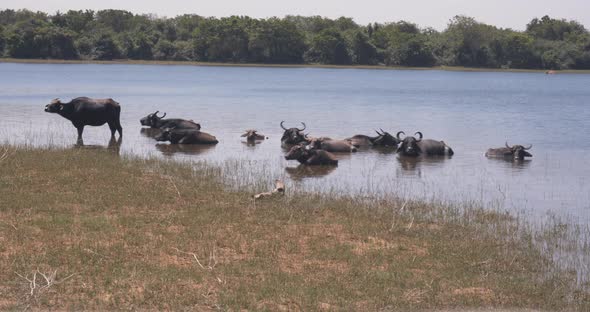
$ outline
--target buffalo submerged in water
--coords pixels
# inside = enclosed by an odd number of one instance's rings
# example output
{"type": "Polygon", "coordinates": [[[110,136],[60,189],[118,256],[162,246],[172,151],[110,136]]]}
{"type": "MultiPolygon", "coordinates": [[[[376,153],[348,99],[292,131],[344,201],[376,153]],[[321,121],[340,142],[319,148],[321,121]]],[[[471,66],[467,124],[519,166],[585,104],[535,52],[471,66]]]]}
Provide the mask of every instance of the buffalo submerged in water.
{"type": "Polygon", "coordinates": [[[162,116],[158,116],[159,110],[140,119],[141,126],[148,126],[151,128],[162,129],[166,128],[173,129],[193,129],[200,130],[202,125],[191,120],[187,120],[178,118],[174,118],[164,119],[166,112],[162,116]]]}
{"type": "Polygon", "coordinates": [[[420,138],[416,138],[412,136],[407,136],[402,139],[400,137],[401,134],[406,134],[402,131],[399,131],[396,136],[401,142],[400,146],[399,146],[397,151],[400,155],[413,157],[422,156],[452,156],[455,152],[443,141],[439,141],[428,139],[423,140],[423,136],[421,132],[415,132],[420,138]]]}
{"type": "Polygon", "coordinates": [[[115,132],[119,131],[119,136],[122,137],[122,128],[120,122],[120,115],[121,109],[119,103],[111,99],[93,99],[86,97],[78,97],[66,103],[61,102],[59,99],[55,99],[45,106],[45,112],[52,113],[56,113],[71,121],[78,132],[78,142],[82,142],[82,135],[85,126],[100,126],[107,123],[111,131],[111,136],[115,137],[115,132]]]}
{"type": "Polygon", "coordinates": [[[285,160],[296,160],[305,165],[337,165],[338,161],[336,157],[331,153],[321,149],[309,148],[303,145],[294,145],[285,156],[285,160]]]}
{"type": "Polygon", "coordinates": [[[216,144],[219,142],[216,137],[210,134],[194,129],[164,129],[161,134],[155,137],[156,141],[169,141],[173,144],[216,144]]]}
{"type": "Polygon", "coordinates": [[[506,141],[505,147],[495,148],[491,148],[486,151],[485,156],[489,158],[499,158],[519,160],[523,160],[527,157],[531,157],[534,156],[527,151],[532,148],[532,145],[525,147],[521,145],[517,145],[509,146],[506,141]]]}
{"type": "Polygon", "coordinates": [[[285,128],[284,123],[284,121],[281,121],[280,125],[284,132],[281,138],[281,143],[285,145],[292,145],[307,142],[306,136],[303,131],[307,128],[306,127],[305,123],[301,122],[304,128],[300,129],[295,127],[291,128],[285,128]]]}
{"type": "Polygon", "coordinates": [[[345,139],[353,145],[360,147],[367,147],[371,146],[378,147],[397,147],[400,142],[398,139],[382,129],[379,129],[382,131],[380,132],[376,130],[377,136],[371,137],[371,136],[359,134],[349,138],[345,139]]]}

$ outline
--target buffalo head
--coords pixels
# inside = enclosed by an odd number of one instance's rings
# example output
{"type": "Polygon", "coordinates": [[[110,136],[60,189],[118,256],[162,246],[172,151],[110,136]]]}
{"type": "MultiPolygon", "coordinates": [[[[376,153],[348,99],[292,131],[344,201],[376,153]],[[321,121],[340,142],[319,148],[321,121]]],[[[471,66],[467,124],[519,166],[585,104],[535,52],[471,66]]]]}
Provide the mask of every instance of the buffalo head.
{"type": "Polygon", "coordinates": [[[53,99],[50,103],[45,106],[45,112],[53,113],[57,113],[65,108],[64,107],[63,103],[60,100],[56,98],[57,99],[53,99]]]}
{"type": "Polygon", "coordinates": [[[510,149],[515,160],[523,160],[525,156],[526,157],[532,157],[533,155],[526,151],[532,148],[532,144],[527,147],[525,147],[521,145],[517,145],[509,146],[507,142],[505,144],[506,148],[510,149]]]}
{"type": "Polygon", "coordinates": [[[159,120],[163,119],[166,115],[166,113],[165,112],[161,117],[156,115],[160,112],[158,111],[155,112],[150,114],[149,114],[145,117],[141,118],[140,121],[141,125],[144,126],[157,127],[157,124],[159,120]]]}
{"type": "Polygon", "coordinates": [[[246,130],[244,134],[241,135],[241,137],[246,137],[246,138],[248,141],[263,140],[266,138],[265,136],[257,133],[257,130],[249,129],[251,130],[246,130]]]}
{"type": "Polygon", "coordinates": [[[294,145],[285,156],[286,161],[287,160],[296,160],[306,156],[309,152],[305,145],[294,145]]]}
{"type": "Polygon", "coordinates": [[[412,136],[407,136],[402,139],[399,134],[406,134],[402,131],[399,131],[396,136],[399,141],[401,141],[401,144],[398,149],[397,152],[405,156],[420,156],[421,150],[418,143],[422,140],[423,136],[421,132],[416,132],[415,134],[419,135],[419,140],[412,136]]]}
{"type": "Polygon", "coordinates": [[[284,131],[283,135],[281,139],[281,142],[285,144],[297,144],[306,141],[305,135],[303,132],[306,128],[306,127],[305,123],[301,122],[302,126],[303,124],[303,129],[295,128],[290,128],[288,129],[283,126],[284,121],[281,121],[280,125],[281,127],[284,131]]]}
{"type": "Polygon", "coordinates": [[[372,143],[377,146],[393,146],[397,147],[397,145],[401,142],[398,139],[382,129],[379,130],[382,132],[380,132],[376,130],[374,131],[379,135],[374,139],[373,139],[372,143]]]}
{"type": "Polygon", "coordinates": [[[171,129],[167,128],[165,129],[163,129],[160,134],[155,137],[156,140],[159,141],[170,141],[171,139],[171,129]]]}

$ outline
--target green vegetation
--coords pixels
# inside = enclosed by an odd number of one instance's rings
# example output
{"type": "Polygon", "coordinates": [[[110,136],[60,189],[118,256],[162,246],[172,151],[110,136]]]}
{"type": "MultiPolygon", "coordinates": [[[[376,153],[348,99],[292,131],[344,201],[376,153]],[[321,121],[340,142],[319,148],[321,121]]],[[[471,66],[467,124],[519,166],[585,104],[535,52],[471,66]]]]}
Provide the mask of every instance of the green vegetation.
{"type": "MultiPolygon", "coordinates": [[[[504,213],[489,212],[473,207],[452,207],[448,205],[361,199],[300,193],[287,187],[287,195],[254,202],[250,193],[224,188],[222,170],[202,163],[189,164],[121,157],[116,152],[99,149],[36,149],[0,145],[0,310],[109,310],[182,309],[261,310],[411,310],[483,307],[589,311],[590,294],[580,281],[581,270],[559,268],[545,249],[568,242],[577,246],[580,236],[563,236],[568,227],[557,224],[535,236],[526,224],[504,213]]],[[[271,177],[260,177],[262,184],[273,185],[271,177]]]]}
{"type": "Polygon", "coordinates": [[[0,12],[0,57],[27,59],[104,60],[116,59],[271,64],[377,65],[422,67],[447,66],[490,68],[547,69],[590,69],[590,33],[580,23],[546,17],[531,20],[524,32],[498,28],[478,22],[471,17],[455,16],[444,31],[439,32],[431,28],[420,28],[415,24],[403,21],[383,24],[373,23],[365,26],[356,24],[351,18],[342,17],[334,20],[317,16],[287,16],[283,18],[256,19],[240,16],[212,18],[195,15],[184,15],[171,18],[161,18],[149,15],[135,15],[123,10],[73,11],[51,15],[41,12],[5,10],[0,12]]]}

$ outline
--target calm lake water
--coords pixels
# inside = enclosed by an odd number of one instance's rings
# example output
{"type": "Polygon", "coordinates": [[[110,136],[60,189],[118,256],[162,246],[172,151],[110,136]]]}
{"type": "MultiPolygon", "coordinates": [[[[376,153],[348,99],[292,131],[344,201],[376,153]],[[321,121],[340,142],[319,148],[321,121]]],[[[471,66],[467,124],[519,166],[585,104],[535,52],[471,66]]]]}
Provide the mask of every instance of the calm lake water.
{"type": "MultiPolygon", "coordinates": [[[[268,187],[276,177],[286,179],[288,187],[319,191],[477,203],[529,213],[540,218],[549,214],[570,216],[587,225],[590,220],[590,75],[521,73],[289,68],[260,68],[130,65],[74,65],[0,64],[0,142],[23,143],[39,146],[73,146],[77,136],[75,128],[63,117],[43,112],[45,104],[58,97],[65,101],[80,96],[103,98],[110,97],[121,103],[124,134],[121,153],[125,154],[205,161],[222,166],[231,176],[230,184],[253,189],[259,188],[260,177],[268,177],[268,187]],[[391,133],[422,131],[426,138],[445,140],[456,152],[451,159],[411,162],[403,161],[394,153],[383,151],[365,151],[350,155],[339,155],[340,163],[336,169],[314,169],[298,167],[297,161],[286,161],[280,145],[280,120],[285,120],[287,126],[300,126],[299,121],[305,122],[310,135],[343,138],[358,134],[374,134],[373,129],[381,128],[391,133]],[[182,149],[160,144],[141,131],[139,118],[157,110],[168,113],[167,117],[192,119],[201,123],[203,130],[216,136],[221,141],[216,147],[182,149]],[[485,158],[484,153],[488,147],[502,147],[507,140],[511,144],[533,145],[531,160],[519,164],[485,158]],[[247,146],[239,136],[248,128],[256,128],[271,139],[254,146],[247,146]]],[[[111,132],[105,127],[85,127],[84,144],[106,146],[111,132]]]]}

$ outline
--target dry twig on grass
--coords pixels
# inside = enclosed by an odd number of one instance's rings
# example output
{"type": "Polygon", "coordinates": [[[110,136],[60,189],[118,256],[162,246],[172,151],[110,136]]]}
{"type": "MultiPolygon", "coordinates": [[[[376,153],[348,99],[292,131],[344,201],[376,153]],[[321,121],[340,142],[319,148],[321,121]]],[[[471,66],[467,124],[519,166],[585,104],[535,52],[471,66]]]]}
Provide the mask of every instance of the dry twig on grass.
{"type": "Polygon", "coordinates": [[[199,260],[196,254],[192,252],[188,252],[180,250],[177,248],[173,247],[171,248],[178,252],[190,255],[195,259],[197,263],[202,269],[209,270],[213,270],[217,264],[217,261],[215,255],[215,250],[213,247],[213,249],[209,256],[209,262],[207,266],[208,267],[203,266],[199,260]]]}
{"type": "MultiPolygon", "coordinates": [[[[390,232],[394,230],[393,229],[395,225],[395,219],[396,213],[395,209],[393,209],[392,210],[392,222],[391,226],[389,230],[390,232]]],[[[399,210],[398,210],[400,213],[403,212],[410,199],[408,197],[404,202],[399,210]]],[[[397,206],[397,205],[393,207],[394,208],[397,206]]]]}
{"type": "Polygon", "coordinates": [[[30,290],[29,294],[32,298],[37,295],[41,292],[55,285],[59,284],[76,275],[76,273],[70,275],[58,281],[56,278],[57,276],[57,270],[45,274],[41,272],[37,269],[33,274],[31,278],[22,275],[17,272],[15,272],[18,276],[22,278],[28,282],[30,290]],[[38,275],[44,278],[44,285],[42,280],[37,281],[37,277],[38,275]]]}
{"type": "Polygon", "coordinates": [[[8,156],[9,148],[7,145],[6,147],[5,147],[1,150],[0,151],[0,162],[4,161],[8,156]]]}
{"type": "Polygon", "coordinates": [[[178,188],[176,184],[173,180],[172,177],[168,176],[167,177],[168,179],[174,188],[178,196],[178,198],[182,200],[182,197],[178,188]]]}
{"type": "Polygon", "coordinates": [[[276,181],[275,179],[275,187],[272,191],[268,192],[265,192],[253,195],[254,200],[261,199],[266,197],[270,197],[276,194],[284,195],[285,193],[285,186],[283,182],[281,180],[277,179],[276,181]]]}

